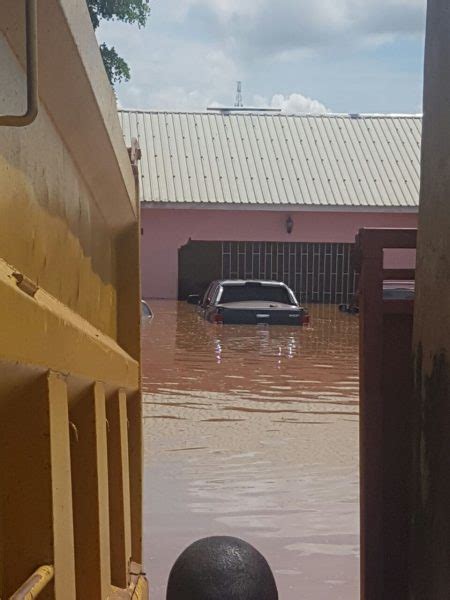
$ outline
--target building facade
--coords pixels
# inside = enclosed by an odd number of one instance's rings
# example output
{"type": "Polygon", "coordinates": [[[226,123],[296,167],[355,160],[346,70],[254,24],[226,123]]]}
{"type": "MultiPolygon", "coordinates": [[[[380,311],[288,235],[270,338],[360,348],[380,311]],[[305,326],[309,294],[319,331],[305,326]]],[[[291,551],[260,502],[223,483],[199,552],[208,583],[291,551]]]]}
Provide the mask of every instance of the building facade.
{"type": "MultiPolygon", "coordinates": [[[[201,292],[210,280],[217,278],[259,278],[283,280],[306,302],[346,302],[354,292],[355,280],[352,263],[352,248],[356,233],[362,227],[416,227],[419,195],[421,116],[366,116],[352,115],[297,116],[223,113],[175,113],[119,111],[126,142],[136,137],[143,153],[140,167],[141,197],[142,284],[144,297],[182,299],[188,294],[201,292]]],[[[391,265],[410,266],[415,256],[391,254],[386,259],[391,265]]]]}

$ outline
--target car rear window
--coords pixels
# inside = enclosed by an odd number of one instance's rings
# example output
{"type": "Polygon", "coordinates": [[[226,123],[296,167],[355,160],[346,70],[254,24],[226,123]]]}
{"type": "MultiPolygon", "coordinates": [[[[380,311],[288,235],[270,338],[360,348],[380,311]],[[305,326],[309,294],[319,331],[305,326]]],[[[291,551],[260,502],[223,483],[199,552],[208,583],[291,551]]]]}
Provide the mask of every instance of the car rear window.
{"type": "Polygon", "coordinates": [[[225,303],[251,301],[262,301],[292,304],[293,302],[288,291],[285,287],[278,286],[256,285],[250,285],[225,285],[220,299],[220,304],[225,303]]]}

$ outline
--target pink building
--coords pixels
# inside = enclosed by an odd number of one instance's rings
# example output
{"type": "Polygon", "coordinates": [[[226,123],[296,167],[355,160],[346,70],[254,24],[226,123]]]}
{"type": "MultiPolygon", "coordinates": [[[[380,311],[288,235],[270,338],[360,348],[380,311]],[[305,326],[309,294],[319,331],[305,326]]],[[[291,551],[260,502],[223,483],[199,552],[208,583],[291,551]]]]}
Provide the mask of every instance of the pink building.
{"type": "MultiPolygon", "coordinates": [[[[183,298],[188,294],[202,291],[210,280],[220,278],[259,278],[283,280],[306,302],[345,302],[353,292],[355,281],[350,254],[356,234],[361,227],[416,227],[419,194],[421,118],[417,116],[365,116],[353,115],[293,116],[225,112],[207,113],[170,113],[135,111],[119,111],[126,142],[136,137],[143,153],[140,165],[142,220],[142,281],[144,298],[183,298]]],[[[392,255],[386,261],[408,267],[414,257],[392,255]]]]}

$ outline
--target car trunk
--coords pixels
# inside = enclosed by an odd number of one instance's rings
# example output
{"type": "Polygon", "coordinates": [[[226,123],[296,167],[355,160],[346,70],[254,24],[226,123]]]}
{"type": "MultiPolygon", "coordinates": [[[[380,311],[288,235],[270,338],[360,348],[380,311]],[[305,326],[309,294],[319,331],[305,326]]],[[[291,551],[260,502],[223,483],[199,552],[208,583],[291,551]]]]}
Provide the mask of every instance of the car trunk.
{"type": "Polygon", "coordinates": [[[283,325],[301,325],[304,311],[295,306],[272,302],[256,301],[254,302],[238,302],[222,304],[218,305],[218,309],[223,318],[224,324],[260,324],[283,325]]]}

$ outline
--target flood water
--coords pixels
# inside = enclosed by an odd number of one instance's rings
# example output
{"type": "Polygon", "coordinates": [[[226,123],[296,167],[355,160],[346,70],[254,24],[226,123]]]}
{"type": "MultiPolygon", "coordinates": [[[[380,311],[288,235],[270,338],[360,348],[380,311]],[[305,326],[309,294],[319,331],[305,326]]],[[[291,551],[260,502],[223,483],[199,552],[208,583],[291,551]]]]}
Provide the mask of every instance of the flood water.
{"type": "Polygon", "coordinates": [[[236,535],[252,543],[265,555],[273,569],[282,600],[355,600],[359,597],[358,464],[358,407],[357,318],[339,313],[335,306],[311,306],[311,326],[307,328],[284,327],[222,326],[204,322],[188,304],[166,301],[149,301],[156,317],[143,327],[143,359],[145,470],[144,529],[145,566],[151,582],[153,600],[164,600],[168,573],[177,556],[190,542],[208,535],[236,535]]]}

